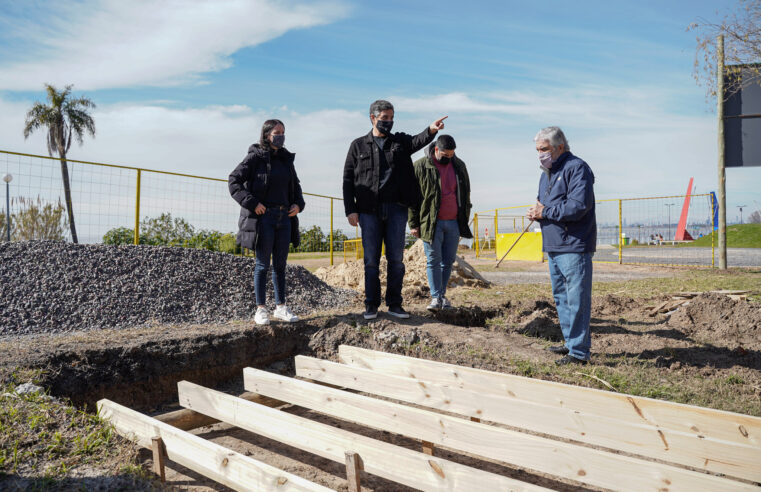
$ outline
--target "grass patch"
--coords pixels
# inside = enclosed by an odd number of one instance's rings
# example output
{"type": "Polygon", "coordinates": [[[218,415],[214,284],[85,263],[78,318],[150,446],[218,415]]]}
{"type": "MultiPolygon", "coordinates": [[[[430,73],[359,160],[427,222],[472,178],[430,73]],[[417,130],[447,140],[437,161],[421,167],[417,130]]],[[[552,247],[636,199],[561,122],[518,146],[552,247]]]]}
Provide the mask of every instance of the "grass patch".
{"type": "MultiPolygon", "coordinates": [[[[726,238],[727,242],[727,247],[740,248],[761,248],[761,224],[757,223],[749,224],[738,224],[727,226],[726,238]]],[[[713,241],[714,246],[718,247],[718,231],[713,231],[712,233],[696,240],[691,242],[678,245],[678,247],[711,247],[713,241]]]]}
{"type": "MultiPolygon", "coordinates": [[[[77,409],[66,402],[55,399],[43,393],[19,395],[14,391],[18,384],[39,381],[41,371],[17,371],[0,373],[0,479],[7,475],[24,481],[23,488],[42,490],[58,487],[77,468],[92,468],[113,475],[123,474],[123,468],[128,465],[133,470],[141,469],[137,460],[137,446],[117,435],[110,424],[96,415],[77,409]]],[[[144,481],[144,472],[133,476],[135,482],[144,481]]]]}

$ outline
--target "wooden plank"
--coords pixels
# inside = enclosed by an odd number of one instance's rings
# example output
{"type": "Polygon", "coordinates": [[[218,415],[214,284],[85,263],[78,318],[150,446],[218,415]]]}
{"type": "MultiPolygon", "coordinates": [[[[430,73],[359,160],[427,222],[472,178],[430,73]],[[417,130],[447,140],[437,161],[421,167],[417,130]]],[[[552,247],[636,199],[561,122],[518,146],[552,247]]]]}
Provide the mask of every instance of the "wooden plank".
{"type": "Polygon", "coordinates": [[[474,422],[396,403],[323,387],[308,382],[247,368],[243,370],[246,389],[343,419],[422,440],[424,447],[438,445],[505,462],[532,470],[582,482],[605,489],[620,489],[623,482],[631,490],[658,490],[667,484],[670,491],[708,488],[732,490],[753,489],[744,484],[664,464],[653,462],[474,422]]]}
{"type": "Polygon", "coordinates": [[[161,482],[165,483],[166,479],[165,470],[165,465],[166,451],[161,437],[155,436],[152,439],[152,444],[153,470],[159,477],[161,482]]]}
{"type": "Polygon", "coordinates": [[[478,392],[380,373],[371,370],[300,356],[295,358],[297,376],[321,380],[424,406],[556,436],[690,466],[700,469],[758,481],[761,477],[761,447],[735,444],[713,439],[702,438],[682,432],[654,427],[647,424],[632,424],[609,417],[604,417],[561,407],[551,407],[509,397],[495,395],[485,391],[478,392]]]}
{"type": "Polygon", "coordinates": [[[636,424],[646,424],[659,429],[671,429],[692,435],[699,439],[708,438],[761,448],[761,418],[741,414],[589,388],[460,366],[439,362],[402,356],[342,345],[339,349],[339,359],[345,363],[383,373],[480,392],[488,393],[559,408],[615,418],[620,421],[636,424]]]}
{"type": "Polygon", "coordinates": [[[249,431],[340,463],[345,463],[345,451],[359,453],[365,471],[417,489],[430,490],[547,490],[541,487],[437,458],[433,458],[422,453],[356,434],[344,430],[250,402],[188,382],[178,382],[179,400],[181,405],[249,431]]]}
{"type": "Polygon", "coordinates": [[[134,440],[142,447],[151,448],[153,436],[160,437],[163,442],[167,458],[227,486],[236,490],[297,491],[310,491],[325,492],[332,490],[248,457],[211,442],[105,399],[97,403],[99,413],[102,418],[109,420],[119,434],[134,440]]]}
{"type": "MultiPolygon", "coordinates": [[[[182,409],[154,416],[155,419],[183,430],[189,430],[214,424],[220,421],[187,409],[182,409]]],[[[286,403],[261,396],[255,393],[245,392],[238,397],[251,401],[268,406],[273,407],[281,406],[286,403]]]]}
{"type": "Polygon", "coordinates": [[[358,454],[353,452],[346,452],[345,456],[347,475],[348,488],[349,492],[361,492],[361,482],[360,480],[361,476],[360,472],[362,468],[361,464],[361,460],[358,454]]]}

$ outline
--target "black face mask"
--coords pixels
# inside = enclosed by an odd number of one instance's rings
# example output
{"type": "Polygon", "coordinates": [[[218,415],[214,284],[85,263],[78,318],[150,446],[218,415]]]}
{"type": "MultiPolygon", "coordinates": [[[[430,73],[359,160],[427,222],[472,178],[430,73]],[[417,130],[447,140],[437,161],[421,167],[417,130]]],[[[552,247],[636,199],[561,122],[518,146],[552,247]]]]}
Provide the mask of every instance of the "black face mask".
{"type": "Polygon", "coordinates": [[[283,147],[285,139],[285,135],[272,135],[272,138],[271,143],[273,147],[278,148],[278,149],[283,147]]]}
{"type": "Polygon", "coordinates": [[[384,134],[388,135],[390,133],[393,126],[393,120],[377,120],[376,122],[376,126],[377,130],[384,134]]]}
{"type": "Polygon", "coordinates": [[[443,165],[446,165],[450,163],[452,159],[451,157],[444,156],[442,155],[438,160],[439,163],[443,165]]]}

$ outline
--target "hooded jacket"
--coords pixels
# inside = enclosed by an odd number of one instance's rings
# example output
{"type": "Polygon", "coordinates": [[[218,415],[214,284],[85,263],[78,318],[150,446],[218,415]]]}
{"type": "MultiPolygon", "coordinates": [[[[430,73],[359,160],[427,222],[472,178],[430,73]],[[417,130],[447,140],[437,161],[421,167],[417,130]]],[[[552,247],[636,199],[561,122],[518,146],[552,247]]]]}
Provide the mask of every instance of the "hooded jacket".
{"type": "MultiPolygon", "coordinates": [[[[425,156],[414,163],[413,168],[421,193],[421,201],[419,205],[410,207],[408,218],[408,222],[411,229],[419,228],[421,240],[430,243],[433,239],[436,227],[437,218],[441,202],[441,180],[440,175],[433,161],[435,143],[431,143],[425,150],[425,156]]],[[[470,183],[465,163],[455,154],[450,164],[454,167],[457,185],[456,193],[458,210],[457,219],[461,237],[472,238],[473,236],[468,224],[469,217],[472,206],[470,199],[470,183]]]]}
{"type": "MultiPolygon", "coordinates": [[[[343,197],[346,216],[355,213],[376,213],[379,205],[380,164],[378,147],[374,142],[372,130],[367,135],[355,139],[351,144],[346,158],[343,175],[343,197]]],[[[435,135],[427,128],[415,137],[401,132],[388,135],[384,148],[385,157],[393,175],[394,184],[398,187],[397,194],[399,203],[408,207],[417,205],[420,198],[413,172],[411,155],[418,151],[431,142],[435,135]]]]}
{"type": "MultiPolygon", "coordinates": [[[[243,248],[255,249],[257,233],[258,216],[255,212],[256,207],[262,202],[266,194],[271,172],[270,151],[256,143],[251,145],[245,158],[233,171],[228,177],[228,187],[231,195],[241,206],[238,227],[237,241],[243,248]]],[[[298,205],[301,212],[306,208],[299,180],[294,166],[295,154],[282,147],[278,152],[283,152],[283,160],[290,166],[291,174],[289,193],[289,203],[298,205]]],[[[300,241],[300,237],[297,217],[291,217],[291,242],[297,247],[300,241]]]]}
{"type": "Polygon", "coordinates": [[[595,209],[594,175],[587,163],[569,152],[564,152],[548,171],[543,172],[540,178],[537,200],[544,205],[543,218],[539,220],[542,231],[543,251],[554,253],[576,253],[595,252],[597,233],[595,209]]]}

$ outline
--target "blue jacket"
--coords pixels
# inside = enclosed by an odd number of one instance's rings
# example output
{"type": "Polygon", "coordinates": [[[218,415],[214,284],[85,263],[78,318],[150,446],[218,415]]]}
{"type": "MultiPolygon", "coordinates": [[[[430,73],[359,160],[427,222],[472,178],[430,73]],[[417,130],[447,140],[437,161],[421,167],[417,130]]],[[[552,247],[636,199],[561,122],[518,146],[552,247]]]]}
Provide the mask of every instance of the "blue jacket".
{"type": "Polygon", "coordinates": [[[539,184],[538,201],[544,205],[543,218],[539,220],[542,229],[543,252],[570,253],[595,252],[597,231],[595,214],[594,175],[587,163],[569,152],[564,152],[553,165],[549,172],[542,173],[539,184]]]}

